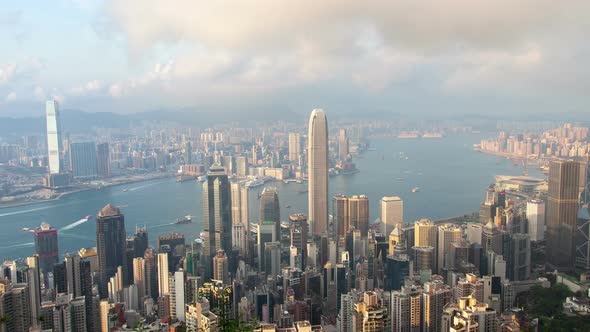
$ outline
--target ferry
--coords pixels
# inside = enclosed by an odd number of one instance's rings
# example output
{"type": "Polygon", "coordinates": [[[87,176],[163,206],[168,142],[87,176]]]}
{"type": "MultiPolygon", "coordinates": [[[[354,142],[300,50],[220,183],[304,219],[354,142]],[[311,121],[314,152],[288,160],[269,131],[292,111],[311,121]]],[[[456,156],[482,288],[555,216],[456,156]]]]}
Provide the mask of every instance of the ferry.
{"type": "Polygon", "coordinates": [[[283,207],[287,208],[291,208],[291,205],[286,205],[283,207]]]}
{"type": "Polygon", "coordinates": [[[123,192],[128,192],[130,190],[126,189],[123,189],[123,192]]]}
{"type": "Polygon", "coordinates": [[[181,218],[178,218],[175,222],[175,224],[182,224],[191,223],[192,221],[192,216],[188,215],[181,218]]]}
{"type": "Polygon", "coordinates": [[[414,194],[415,193],[417,192],[421,189],[419,187],[416,187],[411,190],[414,194]]]}
{"type": "Polygon", "coordinates": [[[21,229],[25,232],[29,232],[30,230],[30,228],[26,227],[25,227],[21,229]]]}
{"type": "Polygon", "coordinates": [[[398,181],[402,181],[406,179],[402,177],[398,177],[397,179],[398,181]]]}
{"type": "Polygon", "coordinates": [[[88,215],[83,218],[87,220],[88,220],[92,219],[92,215],[88,215]]]}
{"type": "Polygon", "coordinates": [[[205,182],[207,178],[204,174],[203,176],[200,176],[196,179],[200,182],[205,182]]]}

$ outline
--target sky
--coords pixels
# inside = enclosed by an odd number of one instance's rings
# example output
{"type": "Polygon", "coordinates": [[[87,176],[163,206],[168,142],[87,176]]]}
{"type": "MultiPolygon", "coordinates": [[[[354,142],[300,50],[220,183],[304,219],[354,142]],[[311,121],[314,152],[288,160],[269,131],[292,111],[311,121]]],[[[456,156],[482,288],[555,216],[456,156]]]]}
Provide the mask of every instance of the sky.
{"type": "Polygon", "coordinates": [[[590,92],[590,0],[518,0],[475,1],[471,0],[338,0],[306,1],[259,0],[211,1],[189,0],[94,0],[5,1],[0,7],[0,116],[41,115],[45,99],[58,99],[63,109],[128,113],[156,110],[184,110],[197,113],[204,110],[242,110],[261,108],[276,112],[322,107],[329,112],[355,113],[370,112],[409,114],[560,114],[589,112],[590,92]]]}

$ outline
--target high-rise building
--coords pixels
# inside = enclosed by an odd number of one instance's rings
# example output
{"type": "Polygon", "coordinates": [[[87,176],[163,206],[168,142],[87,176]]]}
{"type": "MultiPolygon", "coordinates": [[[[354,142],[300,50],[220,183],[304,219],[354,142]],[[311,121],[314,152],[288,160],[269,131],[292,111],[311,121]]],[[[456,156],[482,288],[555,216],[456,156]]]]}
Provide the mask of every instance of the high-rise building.
{"type": "Polygon", "coordinates": [[[244,177],[248,175],[248,161],[246,157],[242,156],[238,156],[237,158],[236,156],[236,173],[238,177],[244,177]]]}
{"type": "Polygon", "coordinates": [[[526,216],[528,223],[528,232],[530,236],[531,241],[540,241],[544,240],[545,226],[545,203],[541,200],[535,199],[527,202],[526,211],[526,216]]]}
{"type": "Polygon", "coordinates": [[[308,188],[309,192],[308,199],[309,222],[314,234],[319,235],[327,232],[328,222],[328,170],[329,166],[328,159],[328,128],[326,115],[322,109],[314,109],[311,114],[309,121],[308,134],[308,188]]]}
{"type": "Polygon", "coordinates": [[[418,272],[426,270],[434,271],[435,266],[434,261],[435,263],[435,252],[434,247],[430,246],[426,246],[422,247],[414,246],[412,248],[414,260],[414,271],[418,272]]]}
{"type": "Polygon", "coordinates": [[[438,258],[437,254],[438,244],[438,226],[427,219],[422,219],[414,223],[414,247],[433,247],[433,254],[432,271],[434,272],[438,271],[437,266],[437,262],[438,258]]]}
{"type": "Polygon", "coordinates": [[[527,234],[513,234],[508,237],[507,242],[508,247],[504,252],[504,257],[506,260],[506,277],[512,281],[521,281],[530,279],[531,273],[531,243],[530,236],[527,234]]]}
{"type": "Polygon", "coordinates": [[[347,134],[347,132],[345,128],[340,128],[338,134],[338,156],[340,160],[346,160],[348,156],[349,152],[349,140],[347,134]]]}
{"type": "Polygon", "coordinates": [[[41,321],[36,318],[41,317],[41,278],[39,266],[39,255],[33,255],[26,258],[27,270],[27,282],[29,290],[29,302],[31,317],[31,323],[34,328],[39,327],[41,321]]]}
{"type": "Polygon", "coordinates": [[[146,260],[142,257],[138,257],[133,259],[133,284],[137,287],[137,291],[140,304],[140,308],[146,295],[146,291],[149,287],[148,278],[148,266],[146,266],[146,260]]]}
{"type": "Polygon", "coordinates": [[[55,307],[53,313],[53,323],[54,321],[53,331],[58,331],[62,332],[69,331],[79,331],[83,332],[87,330],[86,322],[87,320],[85,308],[85,301],[84,297],[74,297],[70,294],[61,294],[57,296],[55,307]]]}
{"type": "Polygon", "coordinates": [[[291,132],[288,137],[288,145],[289,161],[294,164],[298,165],[299,163],[299,157],[301,154],[301,140],[300,135],[299,133],[291,132]]]}
{"type": "Polygon", "coordinates": [[[298,257],[301,257],[301,270],[305,271],[306,267],[307,253],[307,245],[308,229],[307,218],[304,214],[300,213],[298,214],[293,214],[289,216],[290,223],[290,227],[291,247],[296,248],[298,257]]]}
{"type": "Polygon", "coordinates": [[[47,135],[47,142],[49,166],[49,174],[57,174],[63,172],[62,157],[63,151],[61,133],[61,126],[58,102],[54,100],[46,101],[46,113],[47,135]]]}
{"type": "Polygon", "coordinates": [[[264,257],[265,261],[264,266],[266,274],[274,278],[280,274],[281,247],[279,242],[266,242],[264,248],[264,257]]]}
{"type": "Polygon", "coordinates": [[[53,265],[58,264],[59,254],[58,243],[57,230],[46,223],[42,223],[39,227],[35,228],[34,232],[35,244],[35,251],[39,256],[39,267],[44,275],[53,271],[53,265]]]}
{"type": "Polygon", "coordinates": [[[574,241],[575,233],[578,221],[579,187],[580,163],[573,161],[558,160],[551,162],[550,166],[548,195],[546,213],[547,235],[547,243],[546,247],[547,255],[547,264],[552,268],[560,270],[572,270],[574,265],[574,241]]]}
{"type": "Polygon", "coordinates": [[[363,195],[354,195],[351,197],[347,197],[343,195],[336,195],[333,199],[333,226],[334,224],[336,234],[340,237],[345,237],[349,230],[355,228],[359,230],[363,238],[366,238],[368,234],[369,218],[369,201],[367,196],[363,195]]]}
{"type": "Polygon", "coordinates": [[[400,331],[421,332],[421,325],[422,309],[421,300],[422,294],[421,289],[414,287],[402,286],[400,291],[393,291],[391,294],[391,313],[392,311],[391,323],[393,331],[400,331]]]}
{"type": "Polygon", "coordinates": [[[185,308],[187,300],[185,295],[186,293],[185,285],[186,283],[186,272],[182,269],[180,269],[174,273],[174,283],[171,283],[171,287],[173,285],[171,293],[171,316],[181,321],[185,321],[185,308]]]}
{"type": "Polygon", "coordinates": [[[280,237],[280,207],[279,200],[277,192],[275,188],[265,187],[262,192],[260,199],[259,220],[258,222],[259,224],[272,222],[275,226],[275,231],[278,237],[280,237]]]}
{"type": "Polygon", "coordinates": [[[446,285],[441,280],[435,280],[424,283],[424,290],[422,294],[423,312],[423,332],[442,332],[441,325],[442,315],[444,307],[451,302],[452,296],[452,290],[450,286],[446,285]]]}
{"type": "Polygon", "coordinates": [[[7,280],[0,280],[0,315],[3,319],[0,325],[0,331],[13,332],[28,332],[31,325],[31,316],[29,292],[29,288],[26,283],[13,283],[7,280]]]}
{"type": "Polygon", "coordinates": [[[280,240],[279,234],[275,231],[277,231],[275,223],[271,221],[264,221],[257,225],[258,230],[257,235],[257,245],[258,263],[259,271],[266,271],[265,263],[266,265],[265,252],[265,244],[271,242],[276,242],[280,240]]]}
{"type": "MultiPolygon", "coordinates": [[[[218,250],[223,250],[226,252],[232,252],[232,233],[231,190],[227,175],[222,167],[215,165],[210,168],[207,176],[207,180],[203,183],[203,212],[204,216],[203,221],[203,238],[204,244],[203,249],[203,253],[205,264],[205,275],[207,279],[213,277],[212,268],[212,258],[218,250]]],[[[232,266],[230,261],[230,267],[232,266]]]]}
{"type": "Polygon", "coordinates": [[[383,197],[380,202],[381,210],[381,221],[385,227],[385,234],[389,234],[393,229],[396,225],[400,225],[400,228],[403,223],[403,201],[400,197],[394,196],[389,197],[383,197]]]}
{"type": "Polygon", "coordinates": [[[228,260],[227,256],[223,250],[218,250],[217,254],[213,260],[213,279],[223,282],[224,284],[228,284],[230,279],[229,275],[228,260]]]}
{"type": "MultiPolygon", "coordinates": [[[[370,332],[387,331],[391,330],[391,318],[389,314],[389,310],[386,299],[381,298],[375,291],[366,291],[363,295],[361,300],[354,305],[353,327],[352,331],[365,332],[370,332]]],[[[398,332],[402,330],[394,330],[398,332]]]]}
{"type": "Polygon", "coordinates": [[[105,142],[97,145],[96,147],[97,161],[97,168],[98,176],[103,178],[107,178],[111,176],[110,155],[109,144],[105,142]]]}
{"type": "Polygon", "coordinates": [[[170,295],[169,273],[168,262],[168,253],[157,253],[157,262],[158,284],[158,292],[160,296],[166,295],[170,295]]]}
{"type": "Polygon", "coordinates": [[[97,157],[96,146],[94,142],[80,142],[76,143],[71,143],[70,148],[70,165],[73,178],[88,179],[97,177],[98,173],[97,166],[97,157]]]}
{"type": "Polygon", "coordinates": [[[125,271],[126,267],[125,253],[126,251],[126,235],[124,217],[118,208],[108,203],[104,208],[100,210],[96,219],[96,236],[98,263],[99,294],[101,299],[107,298],[108,292],[108,282],[111,277],[115,275],[117,267],[121,266],[125,271]]]}
{"type": "Polygon", "coordinates": [[[450,263],[451,244],[458,241],[462,239],[462,232],[461,228],[457,225],[448,223],[450,224],[444,224],[439,226],[438,230],[438,234],[437,267],[440,274],[443,269],[447,268],[451,268],[450,263]]]}

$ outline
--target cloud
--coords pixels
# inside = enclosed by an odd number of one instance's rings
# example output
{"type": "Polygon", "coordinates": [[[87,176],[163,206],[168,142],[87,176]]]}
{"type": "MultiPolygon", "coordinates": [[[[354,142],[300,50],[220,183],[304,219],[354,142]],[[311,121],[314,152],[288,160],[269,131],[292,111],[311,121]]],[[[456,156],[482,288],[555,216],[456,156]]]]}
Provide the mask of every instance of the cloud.
{"type": "Polygon", "coordinates": [[[8,94],[5,98],[5,100],[7,103],[15,101],[17,98],[17,94],[13,91],[9,93],[8,94]]]}

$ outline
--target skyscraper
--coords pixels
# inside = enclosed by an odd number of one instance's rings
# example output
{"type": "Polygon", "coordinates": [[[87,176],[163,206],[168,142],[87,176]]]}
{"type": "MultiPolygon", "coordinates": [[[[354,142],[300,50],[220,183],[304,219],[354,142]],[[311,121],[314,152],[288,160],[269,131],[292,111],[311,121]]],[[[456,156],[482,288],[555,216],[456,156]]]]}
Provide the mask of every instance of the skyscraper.
{"type": "Polygon", "coordinates": [[[96,146],[97,162],[97,171],[99,177],[106,178],[111,176],[110,159],[110,152],[108,143],[101,143],[96,146]]]}
{"type": "Polygon", "coordinates": [[[27,282],[29,289],[29,302],[31,317],[31,323],[33,327],[38,327],[40,322],[37,318],[41,316],[41,300],[42,302],[41,293],[41,284],[39,264],[39,255],[35,255],[27,257],[26,262],[28,267],[27,272],[27,282]]]}
{"type": "Polygon", "coordinates": [[[301,154],[301,142],[300,133],[290,132],[288,137],[288,147],[289,161],[293,164],[299,165],[299,157],[301,154]]]}
{"type": "Polygon", "coordinates": [[[578,220],[579,188],[580,163],[573,161],[557,160],[550,163],[549,184],[546,216],[547,230],[547,263],[552,268],[560,270],[569,270],[573,269],[574,263],[574,238],[578,220]]]}
{"type": "Polygon", "coordinates": [[[272,222],[275,226],[277,237],[280,237],[280,207],[279,200],[277,192],[275,188],[265,187],[261,194],[260,201],[259,220],[259,224],[272,222]]]}
{"type": "Polygon", "coordinates": [[[96,219],[96,237],[98,261],[99,294],[101,299],[106,298],[108,294],[108,281],[117,271],[117,267],[122,266],[124,270],[127,268],[125,263],[126,235],[124,217],[118,208],[108,203],[104,208],[100,210],[96,219]]]}
{"type": "Polygon", "coordinates": [[[43,223],[34,230],[35,246],[36,252],[39,256],[39,267],[44,275],[53,271],[53,265],[57,264],[59,256],[58,243],[57,230],[46,223],[43,223]]]}
{"type": "Polygon", "coordinates": [[[218,165],[214,165],[210,169],[207,176],[207,180],[203,184],[203,212],[204,216],[203,221],[203,230],[204,234],[203,238],[204,244],[203,253],[206,269],[206,278],[210,278],[213,276],[212,269],[212,259],[218,250],[223,250],[227,252],[232,252],[232,237],[231,233],[232,229],[231,192],[230,184],[224,169],[218,165]]]}
{"type": "Polygon", "coordinates": [[[73,177],[86,179],[90,178],[94,178],[98,175],[97,166],[97,160],[96,147],[94,142],[79,142],[77,143],[71,143],[70,148],[70,165],[73,177]]]}
{"type": "Polygon", "coordinates": [[[168,253],[159,253],[157,256],[157,261],[158,283],[158,291],[160,296],[166,295],[170,295],[169,273],[168,262],[168,253]]]}
{"type": "Polygon", "coordinates": [[[438,235],[437,266],[439,273],[439,275],[444,268],[451,268],[450,263],[451,244],[458,241],[462,239],[462,231],[460,227],[454,224],[444,224],[439,226],[438,231],[438,235]]]}
{"type": "Polygon", "coordinates": [[[348,199],[348,217],[350,218],[349,225],[356,228],[360,230],[361,234],[361,237],[366,238],[368,234],[369,218],[369,201],[367,196],[363,195],[354,195],[348,199]]]}
{"type": "Polygon", "coordinates": [[[385,234],[388,235],[392,231],[395,226],[399,224],[401,228],[403,221],[403,202],[401,198],[396,196],[391,196],[389,197],[383,197],[381,200],[381,221],[385,226],[385,234]]]}
{"type": "Polygon", "coordinates": [[[307,253],[307,244],[308,228],[307,219],[305,215],[300,213],[301,214],[293,214],[289,216],[290,224],[291,246],[296,248],[297,252],[297,255],[301,257],[301,270],[305,271],[306,267],[307,253]]]}
{"type": "Polygon", "coordinates": [[[228,260],[227,256],[223,250],[218,250],[217,255],[214,257],[213,262],[214,271],[213,272],[213,279],[221,281],[225,284],[229,283],[228,260]]]}
{"type": "Polygon", "coordinates": [[[406,331],[417,332],[421,331],[421,324],[422,312],[421,297],[422,295],[421,290],[413,286],[402,286],[400,291],[393,291],[391,294],[391,302],[392,312],[391,323],[393,331],[406,331]]]}
{"type": "Polygon", "coordinates": [[[347,136],[347,132],[345,128],[341,128],[339,129],[338,138],[338,155],[339,159],[344,160],[346,160],[349,152],[349,141],[347,136]]]}
{"type": "Polygon", "coordinates": [[[309,222],[314,235],[320,235],[327,232],[328,219],[328,128],[326,115],[322,109],[314,109],[311,114],[309,121],[308,132],[308,189],[309,191],[308,200],[309,222]]]}
{"type": "Polygon", "coordinates": [[[49,170],[50,174],[57,174],[62,172],[62,155],[63,151],[61,135],[61,126],[59,112],[59,106],[56,100],[51,100],[46,102],[46,113],[47,135],[48,158],[49,162],[49,170]]]}
{"type": "Polygon", "coordinates": [[[545,203],[541,200],[531,200],[527,202],[526,211],[526,216],[528,223],[528,229],[531,241],[540,241],[544,239],[545,225],[545,203]]]}

